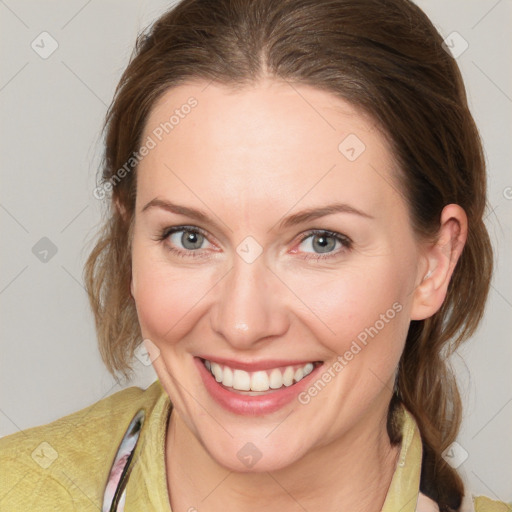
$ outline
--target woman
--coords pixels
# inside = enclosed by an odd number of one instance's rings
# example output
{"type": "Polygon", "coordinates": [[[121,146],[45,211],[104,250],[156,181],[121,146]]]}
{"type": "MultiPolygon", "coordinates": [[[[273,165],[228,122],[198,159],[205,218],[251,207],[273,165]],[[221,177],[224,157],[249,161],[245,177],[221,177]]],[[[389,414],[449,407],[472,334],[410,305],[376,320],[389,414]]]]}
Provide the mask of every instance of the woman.
{"type": "Polygon", "coordinates": [[[147,33],[139,37],[134,55],[120,82],[106,120],[106,146],[102,181],[93,194],[109,198],[110,213],[84,271],[104,362],[113,374],[129,374],[131,361],[142,340],[159,379],[146,390],[131,387],[53,423],[4,438],[0,444],[5,475],[0,495],[6,510],[134,510],[215,511],[224,510],[475,511],[510,511],[509,505],[473,495],[442,455],[456,438],[461,420],[461,404],[455,381],[446,364],[446,355],[474,332],[482,316],[492,270],[492,252],[483,220],[485,201],[485,167],[478,133],[468,108],[460,72],[429,19],[408,0],[215,0],[184,0],[159,18],[147,33]]]}

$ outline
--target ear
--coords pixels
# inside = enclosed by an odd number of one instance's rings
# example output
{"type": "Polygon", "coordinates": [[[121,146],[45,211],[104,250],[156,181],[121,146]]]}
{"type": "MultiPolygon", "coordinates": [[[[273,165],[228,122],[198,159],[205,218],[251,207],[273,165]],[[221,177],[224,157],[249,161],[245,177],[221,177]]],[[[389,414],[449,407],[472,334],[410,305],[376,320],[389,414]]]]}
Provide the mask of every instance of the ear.
{"type": "Polygon", "coordinates": [[[113,199],[115,208],[121,216],[126,223],[127,218],[127,214],[126,209],[119,199],[119,197],[116,197],[113,199]]]}
{"type": "Polygon", "coordinates": [[[423,254],[426,262],[419,277],[420,282],[416,285],[411,311],[411,320],[423,320],[435,314],[441,307],[445,299],[449,283],[467,238],[468,221],[465,211],[459,205],[451,204],[444,208],[441,215],[439,232],[436,242],[425,247],[423,254]]]}
{"type": "MultiPolygon", "coordinates": [[[[115,197],[113,200],[115,209],[117,210],[119,214],[123,219],[126,223],[128,218],[127,214],[126,209],[119,199],[119,197],[115,197]]],[[[133,299],[134,296],[133,285],[133,276],[130,281],[130,293],[133,299]]]]}

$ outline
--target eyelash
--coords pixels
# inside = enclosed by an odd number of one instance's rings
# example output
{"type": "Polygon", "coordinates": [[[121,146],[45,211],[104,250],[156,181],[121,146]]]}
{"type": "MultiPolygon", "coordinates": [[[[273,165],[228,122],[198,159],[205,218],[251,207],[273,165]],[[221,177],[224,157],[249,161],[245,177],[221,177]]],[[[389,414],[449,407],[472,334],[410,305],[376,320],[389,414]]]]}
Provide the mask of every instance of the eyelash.
{"type": "MultiPolygon", "coordinates": [[[[340,242],[343,248],[337,251],[323,254],[313,253],[306,253],[309,255],[300,257],[305,260],[321,260],[330,259],[338,256],[343,252],[352,248],[352,242],[347,236],[331,231],[323,229],[315,229],[307,232],[300,238],[299,245],[307,239],[315,235],[323,235],[340,242]]],[[[193,226],[176,226],[164,228],[156,239],[159,243],[164,243],[170,235],[181,231],[191,233],[199,234],[208,239],[208,234],[201,229],[193,226]]],[[[164,244],[166,249],[170,252],[184,258],[189,257],[209,257],[201,255],[198,250],[181,250],[166,244],[164,244]]]]}

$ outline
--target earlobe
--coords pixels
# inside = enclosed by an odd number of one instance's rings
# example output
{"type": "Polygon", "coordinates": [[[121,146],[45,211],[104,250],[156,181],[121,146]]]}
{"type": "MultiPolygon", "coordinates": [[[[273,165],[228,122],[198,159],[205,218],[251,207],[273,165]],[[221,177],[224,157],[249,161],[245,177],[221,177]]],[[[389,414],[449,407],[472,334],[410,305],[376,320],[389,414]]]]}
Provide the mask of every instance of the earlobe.
{"type": "Polygon", "coordinates": [[[424,254],[428,270],[416,287],[411,312],[411,320],[423,320],[435,314],[441,307],[446,297],[449,283],[456,265],[462,252],[467,236],[467,217],[463,209],[454,203],[445,207],[441,215],[440,226],[437,241],[426,248],[424,254]]]}

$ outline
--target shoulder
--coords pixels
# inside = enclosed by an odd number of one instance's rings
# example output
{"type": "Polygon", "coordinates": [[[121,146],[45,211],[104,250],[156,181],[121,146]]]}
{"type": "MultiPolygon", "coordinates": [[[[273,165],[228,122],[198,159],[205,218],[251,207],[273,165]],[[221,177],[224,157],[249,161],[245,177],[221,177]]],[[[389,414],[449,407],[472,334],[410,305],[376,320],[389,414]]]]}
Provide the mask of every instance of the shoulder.
{"type": "MultiPolygon", "coordinates": [[[[397,429],[400,429],[402,434],[402,449],[406,448],[410,453],[407,460],[411,462],[410,468],[414,468],[420,466],[424,459],[424,452],[422,448],[418,426],[413,414],[402,404],[401,411],[404,411],[402,416],[397,415],[394,419],[397,423],[397,429]],[[419,435],[414,442],[414,433],[419,435]]],[[[512,512],[512,503],[508,503],[501,501],[496,501],[484,495],[479,496],[471,492],[467,488],[458,512],[512,512]]],[[[439,506],[435,501],[420,491],[417,500],[416,512],[439,512],[439,506]]],[[[407,472],[407,478],[410,478],[410,472],[407,472]]]]}
{"type": "Polygon", "coordinates": [[[3,476],[0,480],[0,510],[55,510],[55,503],[61,503],[60,510],[100,510],[104,484],[120,441],[128,424],[138,409],[143,408],[149,414],[163,392],[160,382],[156,381],[145,390],[137,387],[127,388],[95,403],[90,406],[45,425],[18,432],[0,439],[0,464],[3,476]]]}
{"type": "MultiPolygon", "coordinates": [[[[463,499],[459,512],[512,512],[512,504],[507,504],[500,501],[495,501],[485,496],[473,496],[469,494],[466,494],[463,499]]],[[[437,503],[422,493],[420,491],[418,498],[416,509],[416,512],[439,512],[439,507],[437,503]]]]}
{"type": "Polygon", "coordinates": [[[512,512],[512,504],[493,500],[485,496],[475,496],[473,499],[475,512],[512,512]]]}

